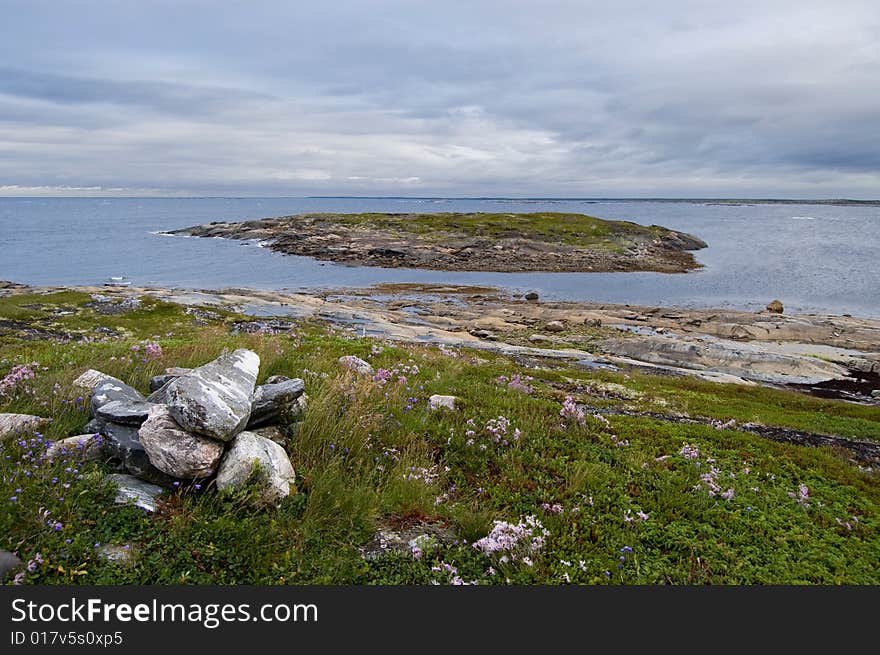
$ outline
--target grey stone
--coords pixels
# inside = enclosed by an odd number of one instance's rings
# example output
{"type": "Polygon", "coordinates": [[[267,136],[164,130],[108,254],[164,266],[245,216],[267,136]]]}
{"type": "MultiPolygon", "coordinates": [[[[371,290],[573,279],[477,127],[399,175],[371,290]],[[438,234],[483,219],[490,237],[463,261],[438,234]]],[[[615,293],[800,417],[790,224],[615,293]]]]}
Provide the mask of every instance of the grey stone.
{"type": "Polygon", "coordinates": [[[561,332],[565,330],[565,326],[562,322],[558,320],[548,322],[544,327],[544,330],[550,332],[561,332]]]}
{"type": "Polygon", "coordinates": [[[281,446],[274,442],[251,432],[244,431],[235,438],[220,465],[216,480],[217,489],[235,488],[246,484],[251,478],[255,466],[262,470],[266,477],[261,499],[266,503],[271,504],[289,495],[290,485],[295,479],[295,474],[286,452],[281,446]]]}
{"type": "Polygon", "coordinates": [[[0,549],[0,582],[3,582],[10,574],[14,573],[23,567],[23,563],[21,559],[12,553],[6,550],[0,549]]]}
{"type": "Polygon", "coordinates": [[[587,327],[593,327],[597,328],[602,326],[602,322],[601,319],[595,318],[584,318],[583,324],[587,327]]]}
{"type": "Polygon", "coordinates": [[[87,390],[91,393],[99,383],[111,377],[109,375],[93,369],[89,369],[82,374],[75,380],[73,381],[73,385],[87,390]]]}
{"type": "Polygon", "coordinates": [[[470,334],[480,339],[496,341],[497,337],[491,332],[485,329],[480,328],[476,328],[469,331],[470,334]]]}
{"type": "Polygon", "coordinates": [[[583,359],[575,362],[574,366],[581,368],[591,370],[603,370],[618,371],[619,368],[603,360],[597,359],[583,359]]]}
{"type": "Polygon", "coordinates": [[[123,566],[130,566],[134,563],[136,558],[134,550],[129,546],[123,546],[108,544],[104,544],[98,550],[98,556],[111,563],[123,566]]]}
{"type": "Polygon", "coordinates": [[[880,398],[880,389],[876,389],[871,391],[871,396],[874,398],[880,398]]]}
{"type": "Polygon", "coordinates": [[[529,301],[535,301],[539,299],[539,294],[535,292],[530,292],[526,294],[525,295],[525,299],[529,301]]]}
{"type": "Polygon", "coordinates": [[[169,408],[163,405],[156,405],[151,408],[149,417],[139,430],[138,437],[148,456],[151,464],[164,473],[176,478],[187,479],[199,479],[208,477],[216,471],[224,446],[222,442],[197,434],[184,431],[174,419],[169,408]]]}
{"type": "Polygon", "coordinates": [[[95,411],[95,418],[120,424],[140,426],[146,419],[152,404],[146,401],[132,400],[114,400],[98,407],[95,411]]]}
{"type": "Polygon", "coordinates": [[[272,384],[268,384],[256,387],[253,398],[248,425],[248,429],[276,422],[286,409],[292,405],[304,392],[304,382],[300,379],[294,379],[272,384]]]}
{"type": "Polygon", "coordinates": [[[267,378],[266,384],[277,384],[289,380],[290,378],[286,376],[282,375],[274,375],[267,378]]]}
{"type": "Polygon", "coordinates": [[[0,413],[0,438],[10,434],[19,433],[31,432],[49,423],[50,419],[31,415],[10,413],[0,413]]]}
{"type": "Polygon", "coordinates": [[[210,363],[195,369],[171,382],[163,388],[166,403],[174,419],[183,430],[207,436],[222,441],[229,441],[247,425],[260,361],[259,356],[250,350],[241,349],[222,355],[210,363]]]}
{"type": "Polygon", "coordinates": [[[99,433],[103,434],[102,429],[106,422],[96,418],[93,418],[84,426],[82,430],[84,434],[95,434],[99,433]]]}
{"type": "Polygon", "coordinates": [[[105,458],[106,438],[99,434],[92,433],[74,436],[56,441],[48,448],[44,456],[47,460],[52,461],[68,456],[80,461],[97,461],[105,458]]]}
{"type": "Polygon", "coordinates": [[[455,411],[457,398],[451,395],[442,395],[436,394],[429,397],[429,409],[434,410],[444,408],[455,411]]]}
{"type": "Polygon", "coordinates": [[[391,553],[407,554],[415,557],[429,554],[442,546],[457,543],[458,537],[446,527],[426,522],[420,522],[409,527],[401,529],[388,526],[380,526],[370,542],[359,549],[363,558],[369,561],[376,561],[391,553]]]}
{"type": "Polygon", "coordinates": [[[115,378],[109,376],[96,385],[92,393],[90,405],[92,416],[97,416],[97,410],[107,404],[114,401],[131,402],[143,402],[146,400],[140,392],[121,381],[115,378]]]}
{"type": "Polygon", "coordinates": [[[354,355],[347,355],[339,358],[338,362],[348,369],[364,375],[372,375],[375,373],[373,366],[364,360],[354,355]]]}
{"type": "Polygon", "coordinates": [[[110,474],[104,477],[116,485],[118,490],[115,500],[116,504],[127,504],[131,502],[148,512],[155,512],[157,508],[156,498],[165,491],[160,487],[143,481],[133,476],[125,474],[110,474]]]}

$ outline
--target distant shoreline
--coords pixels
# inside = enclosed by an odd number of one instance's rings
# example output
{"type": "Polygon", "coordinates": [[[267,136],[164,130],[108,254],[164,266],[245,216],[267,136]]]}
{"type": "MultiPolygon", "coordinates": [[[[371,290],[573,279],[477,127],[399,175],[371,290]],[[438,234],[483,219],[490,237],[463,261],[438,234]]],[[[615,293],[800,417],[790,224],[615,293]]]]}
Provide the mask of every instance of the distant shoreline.
{"type": "Polygon", "coordinates": [[[98,199],[161,200],[196,200],[215,199],[238,200],[280,199],[317,200],[379,200],[444,201],[555,202],[620,203],[680,203],[714,205],[754,205],[759,204],[778,205],[855,206],[880,207],[880,199],[790,199],[754,198],[621,197],[524,197],[502,196],[363,196],[341,195],[313,195],[303,196],[269,195],[248,196],[232,195],[195,195],[191,196],[167,195],[99,195],[0,195],[0,200],[98,199]]]}

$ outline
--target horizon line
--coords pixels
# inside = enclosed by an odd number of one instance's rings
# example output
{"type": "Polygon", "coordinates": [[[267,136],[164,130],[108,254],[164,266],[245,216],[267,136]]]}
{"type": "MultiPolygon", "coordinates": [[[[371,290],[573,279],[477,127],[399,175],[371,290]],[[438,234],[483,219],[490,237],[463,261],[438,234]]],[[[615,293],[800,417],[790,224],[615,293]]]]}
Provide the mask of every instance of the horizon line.
{"type": "Polygon", "coordinates": [[[0,195],[0,199],[103,199],[184,200],[207,199],[253,200],[264,199],[297,199],[301,200],[316,199],[387,200],[495,200],[518,201],[613,201],[674,202],[679,201],[755,202],[816,203],[880,203],[880,198],[868,199],[845,198],[747,197],[725,196],[448,196],[350,195],[317,195],[293,196],[281,195],[249,196],[227,195],[63,195],[0,195]]]}

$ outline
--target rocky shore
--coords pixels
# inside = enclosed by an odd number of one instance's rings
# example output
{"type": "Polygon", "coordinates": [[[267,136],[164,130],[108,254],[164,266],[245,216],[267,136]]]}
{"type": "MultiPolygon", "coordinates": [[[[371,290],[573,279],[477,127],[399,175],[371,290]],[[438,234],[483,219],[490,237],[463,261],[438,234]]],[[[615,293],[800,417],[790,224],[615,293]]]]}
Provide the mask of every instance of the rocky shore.
{"type": "Polygon", "coordinates": [[[412,268],[455,271],[523,272],[530,271],[575,272],[650,271],[661,272],[686,272],[700,267],[690,252],[707,246],[704,242],[692,235],[657,226],[645,227],[631,222],[611,221],[575,214],[310,214],[241,222],[218,222],[171,231],[166,234],[248,240],[257,240],[274,251],[352,265],[412,268]]]}
{"type": "MultiPolygon", "coordinates": [[[[245,327],[251,331],[256,324],[271,332],[291,326],[290,320],[315,319],[362,336],[412,343],[430,343],[495,352],[538,362],[556,360],[591,369],[624,370],[634,368],[664,375],[689,376],[724,383],[773,386],[865,403],[880,404],[880,321],[849,316],[786,314],[772,308],[760,312],[652,307],[591,303],[544,301],[535,294],[517,295],[489,287],[395,284],[363,289],[328,290],[311,293],[287,293],[240,289],[189,291],[154,288],[77,287],[101,300],[93,303],[99,314],[136,311],[140,297],[151,297],[191,307],[194,317],[208,307],[250,314],[262,319],[245,327]]],[[[35,338],[64,337],[50,319],[43,324],[32,321],[25,326],[14,321],[0,321],[0,333],[35,338]]],[[[6,294],[61,291],[68,288],[33,288],[21,286],[4,290],[6,294]]]]}

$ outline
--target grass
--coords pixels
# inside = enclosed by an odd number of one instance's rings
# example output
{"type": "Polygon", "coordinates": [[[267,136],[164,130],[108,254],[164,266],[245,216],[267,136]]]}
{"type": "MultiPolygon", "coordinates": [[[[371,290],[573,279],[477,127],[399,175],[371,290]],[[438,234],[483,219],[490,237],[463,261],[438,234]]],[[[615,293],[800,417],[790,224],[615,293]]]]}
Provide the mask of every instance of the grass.
{"type": "Polygon", "coordinates": [[[741,432],[634,417],[609,417],[609,425],[594,417],[559,416],[566,395],[586,404],[621,404],[631,408],[764,423],[868,439],[880,440],[880,409],[763,388],[730,386],[686,379],[571,369],[527,369],[505,357],[419,345],[381,343],[306,321],[281,334],[230,334],[230,323],[248,318],[226,314],[199,324],[180,306],[145,299],[138,311],[114,317],[95,314],[81,294],[6,297],[0,304],[0,320],[17,320],[69,334],[74,340],[28,340],[9,329],[0,340],[0,378],[16,365],[38,361],[34,376],[0,396],[0,412],[32,413],[54,418],[42,434],[7,437],[0,444],[0,546],[31,562],[25,584],[414,584],[473,582],[488,584],[880,584],[879,490],[875,472],[853,465],[829,449],[786,445],[741,432]],[[251,348],[261,355],[260,381],[275,373],[304,378],[310,404],[287,449],[297,474],[296,489],[276,508],[254,509],[251,489],[221,494],[211,487],[177,489],[156,515],[113,503],[114,491],[102,478],[113,469],[108,462],[40,461],[44,441],[80,433],[89,416],[71,381],[87,368],[98,368],[146,392],[149,378],[170,366],[195,366],[237,346],[251,348]],[[455,539],[426,548],[419,560],[404,552],[366,560],[360,551],[379,528],[423,525],[440,526],[455,539]],[[539,548],[485,553],[473,545],[491,533],[496,520],[544,541],[539,548]],[[342,370],[336,359],[351,353],[397,373],[384,385],[342,370]],[[426,399],[436,392],[459,397],[458,411],[430,411],[426,399]],[[129,564],[110,563],[98,554],[106,544],[130,547],[129,564]],[[163,355],[150,360],[130,348],[148,339],[160,342],[163,355]],[[497,379],[531,375],[529,394],[497,379]],[[548,535],[524,522],[533,515],[548,535]]]}
{"type": "Polygon", "coordinates": [[[658,226],[647,227],[633,222],[602,219],[582,214],[548,212],[526,213],[468,213],[408,214],[363,213],[359,214],[309,214],[309,218],[318,218],[349,227],[362,227],[393,232],[415,234],[434,241],[443,241],[450,232],[476,238],[500,239],[505,238],[529,238],[542,241],[589,247],[619,247],[630,243],[634,236],[657,238],[671,231],[658,226]]]}

